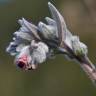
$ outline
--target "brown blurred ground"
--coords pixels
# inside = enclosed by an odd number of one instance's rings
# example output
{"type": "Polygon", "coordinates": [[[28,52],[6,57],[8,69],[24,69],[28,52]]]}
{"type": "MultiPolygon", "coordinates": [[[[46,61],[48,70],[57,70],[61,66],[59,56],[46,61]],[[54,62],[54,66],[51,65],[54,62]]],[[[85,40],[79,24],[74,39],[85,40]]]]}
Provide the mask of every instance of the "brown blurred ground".
{"type": "MultiPolygon", "coordinates": [[[[56,57],[56,59],[47,61],[43,64],[35,71],[26,72],[22,71],[15,67],[13,63],[13,58],[6,53],[5,50],[7,45],[8,45],[12,38],[12,33],[17,30],[19,26],[17,22],[18,19],[23,17],[31,21],[36,24],[41,20],[44,21],[44,17],[46,16],[50,16],[47,4],[48,0],[11,0],[9,1],[4,0],[0,0],[0,45],[1,43],[0,50],[0,96],[96,96],[96,89],[92,84],[85,74],[81,69],[79,65],[73,62],[69,61],[68,61],[62,56],[61,55],[56,57]]],[[[72,33],[80,36],[82,42],[83,41],[87,46],[88,44],[89,52],[89,56],[91,60],[92,60],[94,64],[96,62],[95,58],[96,54],[95,52],[96,46],[96,1],[94,0],[49,0],[50,1],[57,7],[60,12],[64,17],[68,26],[68,27],[72,33]]]]}

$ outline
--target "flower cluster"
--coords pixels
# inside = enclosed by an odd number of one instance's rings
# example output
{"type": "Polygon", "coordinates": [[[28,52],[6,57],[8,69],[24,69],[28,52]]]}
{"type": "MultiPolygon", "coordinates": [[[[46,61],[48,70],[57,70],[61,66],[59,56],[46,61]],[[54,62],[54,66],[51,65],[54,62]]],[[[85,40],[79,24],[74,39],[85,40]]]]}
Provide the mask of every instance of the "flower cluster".
{"type": "Polygon", "coordinates": [[[25,70],[35,69],[39,66],[38,65],[44,62],[48,59],[52,57],[54,55],[59,54],[63,54],[69,58],[73,60],[75,60],[79,62],[81,66],[91,79],[93,81],[95,81],[96,79],[96,71],[95,67],[88,58],[87,56],[88,52],[88,49],[86,45],[80,41],[78,36],[72,35],[70,31],[69,31],[67,27],[64,19],[57,9],[49,2],[48,4],[52,17],[53,18],[45,17],[47,24],[43,23],[44,22],[39,22],[37,26],[29,22],[23,18],[18,21],[21,26],[19,30],[14,33],[14,37],[12,42],[9,45],[6,50],[8,52],[12,55],[15,56],[15,61],[16,65],[25,70]]]}

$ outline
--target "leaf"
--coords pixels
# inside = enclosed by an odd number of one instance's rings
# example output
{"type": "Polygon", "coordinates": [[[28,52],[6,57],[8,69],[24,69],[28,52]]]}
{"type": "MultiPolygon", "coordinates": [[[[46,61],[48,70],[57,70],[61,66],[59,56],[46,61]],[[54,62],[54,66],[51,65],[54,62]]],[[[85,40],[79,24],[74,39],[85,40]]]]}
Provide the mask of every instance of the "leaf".
{"type": "Polygon", "coordinates": [[[49,2],[48,1],[48,5],[51,12],[52,16],[55,21],[57,25],[58,34],[59,38],[59,41],[60,43],[66,39],[66,28],[67,30],[66,24],[64,19],[57,9],[49,2]]]}

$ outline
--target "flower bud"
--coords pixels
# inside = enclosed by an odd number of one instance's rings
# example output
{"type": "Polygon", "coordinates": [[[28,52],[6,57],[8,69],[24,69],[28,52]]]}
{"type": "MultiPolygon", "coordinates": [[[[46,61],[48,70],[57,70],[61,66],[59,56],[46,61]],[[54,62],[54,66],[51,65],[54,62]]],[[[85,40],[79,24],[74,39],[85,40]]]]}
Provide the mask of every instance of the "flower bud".
{"type": "Polygon", "coordinates": [[[79,37],[75,36],[73,36],[72,41],[72,47],[75,54],[76,55],[87,55],[88,52],[87,47],[86,45],[79,41],[79,37]]]}
{"type": "Polygon", "coordinates": [[[38,27],[40,31],[41,31],[43,36],[45,37],[43,38],[49,39],[53,39],[57,37],[58,36],[57,31],[57,30],[56,26],[48,25],[44,24],[46,23],[40,22],[39,21],[38,27]]]}
{"type": "Polygon", "coordinates": [[[21,51],[16,57],[15,62],[18,67],[24,69],[28,69],[32,66],[30,66],[31,59],[30,52],[29,48],[30,50],[29,46],[25,46],[27,47],[24,47],[21,51]]]}

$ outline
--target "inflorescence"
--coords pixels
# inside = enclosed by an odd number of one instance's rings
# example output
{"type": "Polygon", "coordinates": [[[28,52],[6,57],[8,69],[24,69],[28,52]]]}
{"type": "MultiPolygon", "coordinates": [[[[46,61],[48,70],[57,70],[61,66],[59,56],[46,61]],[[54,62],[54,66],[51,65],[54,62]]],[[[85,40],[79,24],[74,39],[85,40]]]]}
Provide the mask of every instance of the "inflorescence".
{"type": "Polygon", "coordinates": [[[10,55],[15,56],[15,64],[19,67],[25,70],[37,69],[35,68],[39,67],[37,66],[44,62],[48,59],[50,59],[54,54],[54,56],[58,54],[64,54],[65,57],[66,55],[69,59],[73,60],[78,61],[81,66],[83,69],[94,83],[96,80],[96,69],[95,67],[88,58],[88,49],[86,45],[80,41],[78,36],[72,35],[70,31],[68,29],[66,25],[65,21],[63,17],[55,7],[49,2],[48,1],[48,6],[50,10],[52,17],[53,18],[45,17],[47,24],[43,23],[44,22],[39,22],[37,26],[32,23],[29,22],[23,18],[19,20],[18,21],[18,22],[20,25],[21,26],[19,30],[15,32],[14,33],[13,41],[10,43],[6,50],[10,55]]]}

